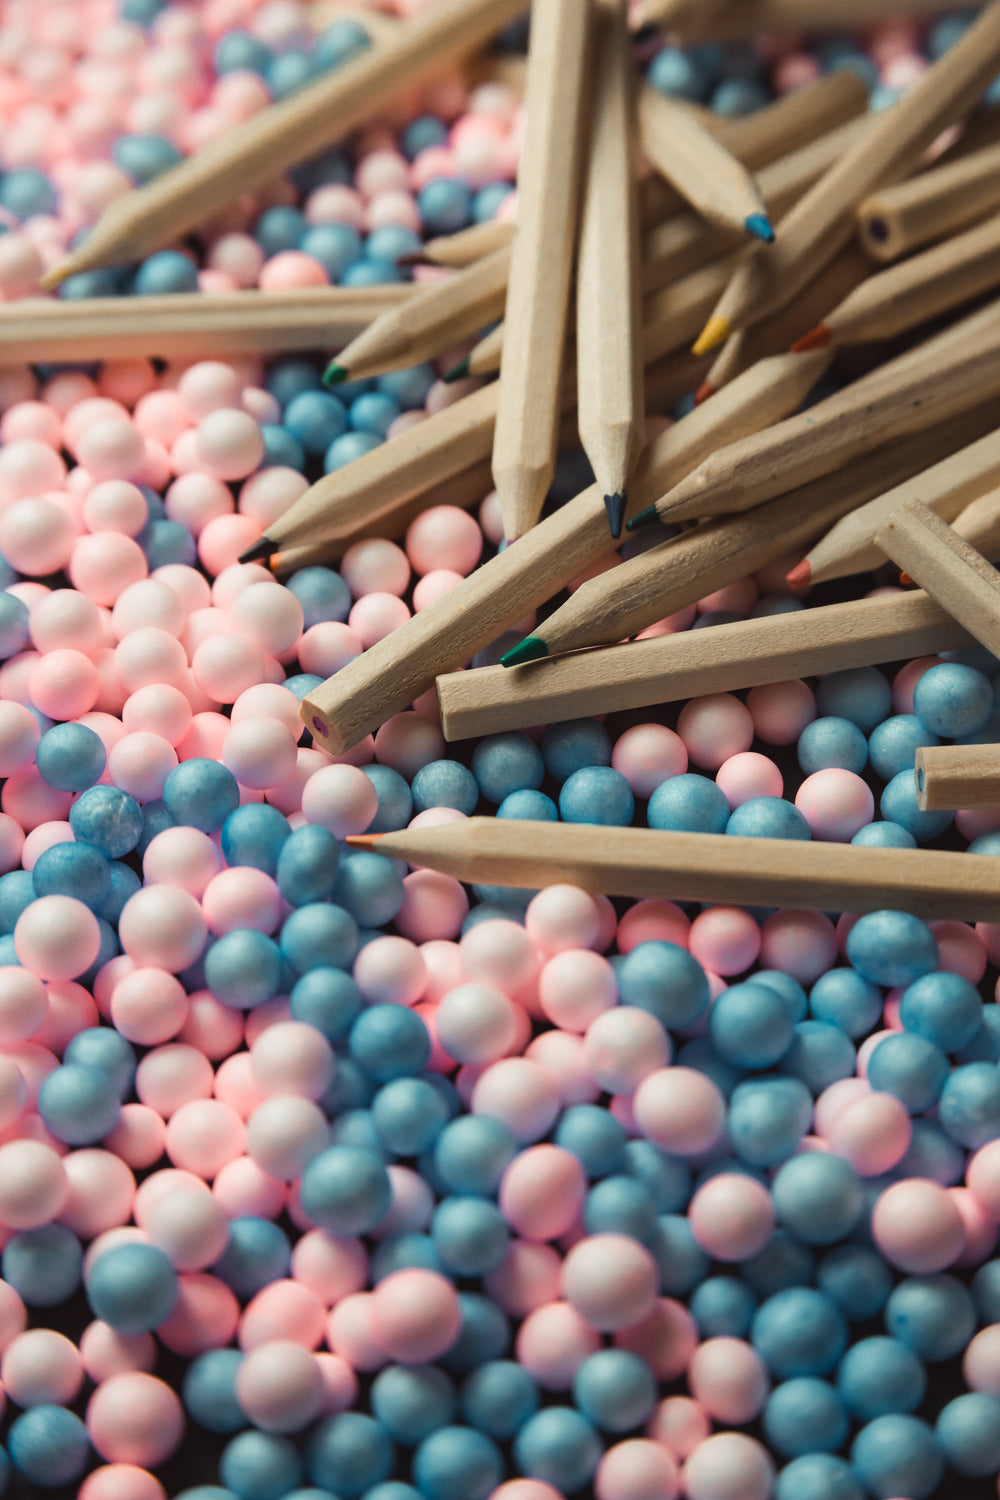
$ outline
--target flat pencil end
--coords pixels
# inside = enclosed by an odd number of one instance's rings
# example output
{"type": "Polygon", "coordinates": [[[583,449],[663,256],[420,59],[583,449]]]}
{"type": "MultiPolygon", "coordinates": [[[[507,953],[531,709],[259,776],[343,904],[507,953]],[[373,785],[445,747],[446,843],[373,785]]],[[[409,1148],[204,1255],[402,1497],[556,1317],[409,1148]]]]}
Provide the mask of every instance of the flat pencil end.
{"type": "Polygon", "coordinates": [[[707,353],[721,345],[730,336],[731,328],[728,319],[714,314],[709,319],[694,345],[692,351],[695,356],[700,356],[707,353]]]}
{"type": "Polygon", "coordinates": [[[823,349],[829,346],[832,336],[831,331],[826,325],[821,323],[790,345],[792,353],[803,353],[823,349]]]}
{"type": "Polygon", "coordinates": [[[346,835],[344,842],[354,848],[371,851],[376,849],[378,843],[383,835],[370,833],[358,835],[346,835]]]}
{"type": "Polygon", "coordinates": [[[348,380],[348,371],[335,361],[331,361],[324,372],[322,378],[322,384],[328,388],[339,386],[348,380]]]}
{"type": "Polygon", "coordinates": [[[763,213],[754,213],[747,216],[744,222],[747,232],[753,237],[767,244],[773,243],[775,239],[775,233],[772,225],[767,215],[763,213]]]}
{"type": "Polygon", "coordinates": [[[238,560],[240,564],[247,564],[262,561],[271,557],[275,552],[275,543],[265,535],[258,539],[241,553],[238,560]]]}
{"type": "Polygon", "coordinates": [[[695,407],[700,406],[714,394],[716,389],[710,380],[706,379],[698,388],[695,394],[695,407]]]}
{"type": "Polygon", "coordinates": [[[628,521],[625,529],[631,533],[643,527],[656,521],[658,517],[657,509],[655,504],[646,508],[628,521]]]}
{"type": "Polygon", "coordinates": [[[811,566],[808,559],[803,559],[786,574],[786,581],[789,586],[795,589],[799,589],[809,586],[811,579],[811,566]]]}
{"type": "Polygon", "coordinates": [[[610,532],[613,538],[617,540],[622,533],[626,503],[626,496],[622,492],[603,496],[610,532]]]}
{"type": "Polygon", "coordinates": [[[518,643],[501,657],[501,665],[506,668],[514,667],[534,661],[546,658],[549,654],[548,647],[544,640],[536,636],[528,636],[518,643]]]}
{"type": "Polygon", "coordinates": [[[470,360],[468,355],[441,376],[443,382],[447,384],[453,384],[469,375],[470,367],[470,360]]]}

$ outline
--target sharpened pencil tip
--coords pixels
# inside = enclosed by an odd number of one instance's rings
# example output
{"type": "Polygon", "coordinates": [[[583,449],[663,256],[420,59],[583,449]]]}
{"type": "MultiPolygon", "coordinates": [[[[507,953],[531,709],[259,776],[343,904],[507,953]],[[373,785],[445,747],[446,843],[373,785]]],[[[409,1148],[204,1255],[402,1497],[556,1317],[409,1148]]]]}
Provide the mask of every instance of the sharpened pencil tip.
{"type": "Polygon", "coordinates": [[[715,394],[715,387],[710,380],[706,379],[698,388],[695,394],[695,407],[700,406],[713,395],[715,394]]]}
{"type": "Polygon", "coordinates": [[[796,589],[803,588],[809,585],[811,578],[811,566],[808,559],[803,559],[786,574],[786,581],[789,586],[796,589]]]}
{"type": "Polygon", "coordinates": [[[367,833],[369,834],[351,835],[347,835],[344,841],[348,844],[355,848],[366,850],[374,850],[383,835],[377,834],[367,833]]]}
{"type": "Polygon", "coordinates": [[[411,267],[421,265],[419,266],[435,264],[422,250],[416,250],[395,258],[398,265],[411,267]]]}
{"type": "Polygon", "coordinates": [[[790,345],[792,353],[804,353],[822,349],[828,346],[832,337],[830,329],[826,325],[821,323],[790,345]]]}
{"type": "Polygon", "coordinates": [[[911,576],[904,571],[902,571],[899,576],[900,585],[904,587],[912,586],[915,581],[911,576]]]}
{"type": "Polygon", "coordinates": [[[39,280],[39,288],[43,291],[50,291],[56,289],[72,273],[70,263],[63,261],[47,270],[39,280]]]}
{"type": "Polygon", "coordinates": [[[322,384],[328,388],[338,386],[346,382],[348,378],[348,371],[335,361],[331,361],[324,372],[322,378],[322,384]]]}
{"type": "Polygon", "coordinates": [[[517,666],[530,662],[543,659],[549,655],[548,647],[544,640],[536,636],[528,636],[513,647],[501,658],[501,665],[506,668],[517,666]]]}
{"type": "Polygon", "coordinates": [[[745,228],[750,235],[768,244],[774,243],[775,237],[775,232],[767,215],[763,213],[754,213],[747,216],[745,220],[745,228]]]}
{"type": "Polygon", "coordinates": [[[239,563],[244,564],[258,562],[270,558],[275,551],[275,545],[271,539],[265,535],[260,538],[243,551],[239,556],[239,563]]]}
{"type": "Polygon", "coordinates": [[[465,357],[449,370],[443,374],[442,379],[445,384],[452,384],[468,376],[470,367],[470,361],[468,357],[465,357]]]}
{"type": "Polygon", "coordinates": [[[616,540],[621,536],[627,499],[623,493],[616,493],[603,496],[611,536],[616,540]]]}
{"type": "Polygon", "coordinates": [[[728,319],[714,314],[709,319],[694,345],[692,351],[696,357],[709,352],[720,345],[729,337],[731,330],[728,319]]]}
{"type": "Polygon", "coordinates": [[[628,521],[625,529],[630,533],[656,521],[658,517],[655,504],[646,508],[628,521]]]}

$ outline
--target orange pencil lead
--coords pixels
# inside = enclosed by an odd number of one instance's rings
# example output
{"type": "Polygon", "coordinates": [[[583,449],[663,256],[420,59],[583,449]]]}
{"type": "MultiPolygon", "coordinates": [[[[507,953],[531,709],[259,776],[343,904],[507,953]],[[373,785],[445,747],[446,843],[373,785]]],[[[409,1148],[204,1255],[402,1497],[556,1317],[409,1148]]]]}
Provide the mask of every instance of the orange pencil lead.
{"type": "Polygon", "coordinates": [[[786,581],[790,587],[797,589],[803,588],[809,585],[811,577],[811,566],[808,559],[803,559],[786,574],[786,581]]]}
{"type": "Polygon", "coordinates": [[[826,325],[822,323],[791,344],[791,351],[795,353],[803,353],[825,348],[829,345],[832,336],[831,331],[826,325]]]}
{"type": "Polygon", "coordinates": [[[698,388],[695,394],[695,407],[700,406],[714,394],[716,389],[710,380],[705,379],[698,388]]]}
{"type": "Polygon", "coordinates": [[[376,833],[370,834],[352,835],[347,835],[344,841],[352,847],[365,850],[373,850],[384,835],[376,833]]]}

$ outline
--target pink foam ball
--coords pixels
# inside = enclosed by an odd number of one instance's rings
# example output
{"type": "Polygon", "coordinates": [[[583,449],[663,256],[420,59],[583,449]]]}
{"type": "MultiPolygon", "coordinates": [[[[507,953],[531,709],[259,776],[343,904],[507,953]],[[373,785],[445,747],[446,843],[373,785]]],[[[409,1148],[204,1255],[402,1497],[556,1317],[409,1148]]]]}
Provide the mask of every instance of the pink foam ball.
{"type": "Polygon", "coordinates": [[[556,1081],[562,1105],[566,1107],[574,1104],[595,1102],[601,1091],[588,1065],[583,1040],[579,1035],[557,1030],[547,1030],[534,1037],[524,1049],[524,1056],[529,1060],[542,1066],[556,1081]]]}
{"type": "Polygon", "coordinates": [[[981,1329],[967,1345],[963,1358],[962,1370],[966,1385],[972,1390],[1000,1397],[1000,1324],[991,1324],[981,1329]]]}
{"type": "Polygon", "coordinates": [[[455,1343],[461,1329],[461,1312],[454,1286],[445,1278],[432,1271],[413,1268],[394,1272],[380,1281],[371,1294],[370,1313],[372,1335],[389,1357],[403,1364],[422,1364],[440,1357],[455,1343]]]}
{"type": "Polygon", "coordinates": [[[276,466],[259,471],[246,480],[241,488],[239,498],[239,509],[242,514],[255,520],[263,527],[269,526],[281,516],[308,488],[308,481],[296,470],[282,466],[276,466]]]}
{"type": "Polygon", "coordinates": [[[46,981],[72,979],[90,968],[97,956],[100,944],[100,933],[95,915],[81,902],[68,896],[52,895],[39,898],[23,911],[14,928],[14,947],[21,964],[31,973],[46,981]]]}
{"type": "Polygon", "coordinates": [[[156,373],[150,360],[142,357],[105,362],[100,373],[100,392],[131,407],[144,395],[149,393],[157,383],[156,373]]]}
{"type": "Polygon", "coordinates": [[[28,708],[20,702],[0,701],[0,776],[7,777],[31,765],[41,733],[38,722],[28,708]]]}
{"type": "Polygon", "coordinates": [[[292,592],[273,582],[252,584],[241,592],[233,602],[231,616],[233,628],[251,639],[268,655],[278,656],[294,647],[302,634],[303,622],[302,606],[292,592]]]}
{"type": "Polygon", "coordinates": [[[88,1433],[95,1448],[102,1457],[111,1461],[155,1466],[163,1462],[177,1450],[184,1434],[185,1419],[179,1398],[164,1381],[146,1373],[131,1372],[113,1376],[101,1383],[88,1402],[86,1417],[88,1433]]]}
{"type": "Polygon", "coordinates": [[[613,1341],[616,1347],[626,1349],[644,1359],[659,1380],[668,1381],[677,1379],[687,1368],[698,1341],[698,1329],[685,1305],[673,1299],[660,1297],[655,1300],[648,1312],[635,1322],[615,1332],[613,1341]]]}
{"type": "Polygon", "coordinates": [[[111,623],[115,639],[120,640],[143,627],[151,626],[178,638],[184,629],[187,613],[177,592],[163,581],[147,578],[129,586],[119,596],[112,610],[111,623]]]}
{"type": "Polygon", "coordinates": [[[265,933],[274,932],[280,923],[282,906],[280,894],[274,880],[262,871],[248,867],[220,871],[209,883],[202,896],[202,908],[210,930],[216,937],[239,928],[253,928],[265,933]]]}
{"type": "Polygon", "coordinates": [[[56,589],[44,596],[30,609],[29,626],[31,639],[35,648],[42,653],[63,648],[71,648],[90,655],[103,644],[101,616],[97,606],[83,595],[71,589],[56,589]]]}
{"type": "Polygon", "coordinates": [[[997,1222],[987,1214],[969,1190],[961,1186],[948,1189],[949,1195],[962,1220],[965,1242],[962,1252],[955,1262],[956,1266],[965,1267],[978,1266],[990,1257],[997,1243],[998,1229],[997,1222]]]}
{"type": "Polygon", "coordinates": [[[136,1187],[134,1176],[128,1165],[111,1150],[91,1148],[69,1152],[62,1160],[68,1184],[68,1193],[58,1221],[86,1240],[127,1223],[130,1216],[136,1187]]]}
{"type": "Polygon", "coordinates": [[[195,712],[190,728],[176,748],[179,760],[200,757],[218,759],[229,722],[225,717],[211,710],[195,712]]]}
{"type": "Polygon", "coordinates": [[[756,736],[767,744],[784,745],[793,743],[816,716],[815,698],[807,684],[796,678],[783,682],[753,687],[747,695],[746,705],[752,717],[756,736]]]}
{"type": "Polygon", "coordinates": [[[161,1484],[148,1470],[129,1464],[100,1465],[83,1480],[77,1500],[166,1500],[166,1492],[161,1484]]]}
{"type": "Polygon", "coordinates": [[[183,1044],[169,1043],[149,1051],[141,1060],[136,1071],[135,1089],[140,1101],[153,1107],[166,1119],[185,1103],[192,1099],[211,1097],[213,1076],[210,1062],[194,1049],[183,1044]]]}
{"type": "Polygon", "coordinates": [[[231,515],[234,510],[233,498],[228,488],[218,479],[195,470],[183,473],[171,485],[164,498],[167,517],[186,526],[195,537],[199,537],[207,525],[216,518],[231,515]]]}
{"type": "Polygon", "coordinates": [[[309,823],[318,823],[327,828],[340,840],[348,834],[362,833],[366,830],[377,812],[378,799],[372,780],[355,767],[347,765],[322,767],[307,783],[302,796],[302,810],[309,823]]]}
{"type": "Polygon", "coordinates": [[[600,1348],[600,1338],[585,1316],[567,1301],[553,1301],[531,1310],[522,1323],[515,1340],[515,1357],[545,1390],[569,1391],[577,1370],[586,1358],[600,1348]]]}
{"type": "Polygon", "coordinates": [[[834,767],[816,772],[805,779],[795,796],[795,805],[806,819],[814,838],[834,842],[848,843],[860,828],[871,822],[874,812],[874,799],[872,791],[861,777],[845,769],[834,767]]]}
{"type": "Polygon", "coordinates": [[[480,981],[493,986],[509,996],[515,996],[534,979],[537,968],[537,959],[531,937],[527,931],[515,922],[499,919],[477,924],[463,935],[459,943],[459,956],[463,972],[470,981],[480,981]]]}
{"type": "Polygon", "coordinates": [[[247,1121],[246,1150],[253,1161],[270,1176],[283,1181],[297,1179],[311,1160],[328,1146],[329,1130],[325,1115],[314,1102],[300,1096],[278,1095],[253,1105],[247,1121]]]}
{"type": "Polygon", "coordinates": [[[274,255],[262,266],[258,279],[258,286],[264,291],[276,291],[329,285],[329,277],[323,266],[311,256],[301,251],[287,250],[274,255]]]}
{"type": "Polygon", "coordinates": [[[0,814],[0,873],[6,873],[15,869],[20,862],[26,840],[23,830],[15,819],[6,814],[0,814]]]}
{"type": "Polygon", "coordinates": [[[368,1003],[395,1003],[403,1005],[412,1005],[423,996],[426,982],[426,964],[417,946],[405,938],[386,936],[377,938],[363,948],[355,961],[353,976],[368,1003]]]}
{"type": "Polygon", "coordinates": [[[682,1156],[696,1156],[712,1147],[721,1137],[725,1124],[725,1101],[712,1079],[692,1069],[667,1067],[651,1072],[638,1084],[633,1101],[636,1120],[643,1134],[660,1148],[682,1156]]]}
{"type": "Polygon", "coordinates": [[[392,594],[383,592],[374,592],[361,597],[352,608],[348,620],[349,627],[360,638],[364,649],[368,649],[405,623],[410,617],[410,610],[403,600],[392,594]]]}
{"type": "Polygon", "coordinates": [[[447,569],[438,569],[424,575],[415,586],[413,592],[413,612],[418,613],[435,603],[463,581],[463,575],[447,569]]]}
{"type": "Polygon", "coordinates": [[[75,1398],[82,1384],[84,1374],[79,1352],[69,1339],[52,1329],[37,1328],[19,1334],[7,1345],[0,1362],[0,1376],[7,1396],[18,1405],[25,1408],[47,1403],[69,1405],[75,1398]]]}
{"type": "Polygon", "coordinates": [[[612,766],[626,777],[635,796],[646,800],[663,781],[686,771],[688,764],[688,752],[684,742],[678,734],[664,726],[655,724],[636,725],[621,735],[615,743],[612,754],[612,766]]]}
{"type": "Polygon", "coordinates": [[[539,1002],[544,1015],[561,1029],[583,1034],[598,1016],[614,1007],[617,1001],[617,986],[611,964],[601,955],[583,949],[565,950],[549,959],[540,972],[538,986],[539,1002]]]}
{"type": "Polygon", "coordinates": [[[748,1423],[759,1415],[771,1387],[767,1370],[753,1346],[739,1338],[720,1337],[708,1339],[693,1352],[687,1371],[688,1384],[692,1395],[717,1422],[737,1425],[748,1423]]]}
{"type": "Polygon", "coordinates": [[[353,1237],[332,1235],[322,1229],[311,1229],[296,1242],[292,1252],[291,1273],[294,1280],[307,1287],[325,1307],[330,1307],[347,1297],[363,1290],[368,1280],[368,1257],[361,1241],[353,1237]]]}
{"type": "Polygon", "coordinates": [[[819,912],[781,910],[768,917],[761,928],[762,941],[760,959],[761,966],[780,970],[809,985],[834,965],[838,950],[835,930],[828,917],[819,912]]]}
{"type": "Polygon", "coordinates": [[[515,1042],[518,1029],[517,1009],[512,1001],[496,987],[483,982],[469,982],[448,992],[442,999],[436,1017],[437,1033],[441,1043],[450,1056],[462,1063],[484,1064],[493,1063],[507,1054],[515,1042]]]}
{"type": "Polygon", "coordinates": [[[127,586],[147,577],[148,568],[144,554],[133,538],[117,532],[104,531],[91,535],[82,535],[73,542],[67,570],[72,584],[99,605],[112,606],[127,586]]]}
{"type": "Polygon", "coordinates": [[[535,946],[548,955],[570,948],[589,948],[594,946],[599,927],[598,909],[594,900],[588,893],[570,885],[553,885],[539,892],[529,903],[525,913],[525,929],[535,946]]]}
{"type": "Polygon", "coordinates": [[[199,687],[218,703],[231,703],[250,687],[264,680],[264,657],[259,647],[247,638],[236,635],[214,635],[203,641],[194,652],[191,665],[195,681],[199,687]]]}
{"type": "Polygon", "coordinates": [[[282,723],[268,718],[246,718],[231,728],[223,741],[221,759],[242,785],[259,790],[263,790],[283,780],[293,772],[296,764],[296,739],[282,723]]]}
{"type": "Polygon", "coordinates": [[[109,531],[135,537],[142,529],[148,518],[148,507],[144,496],[136,484],[120,479],[109,479],[96,484],[86,494],[82,509],[83,520],[90,533],[109,531]]]}
{"type": "Polygon", "coordinates": [[[748,800],[763,796],[781,797],[783,793],[783,778],[780,770],[771,759],[754,751],[745,751],[732,756],[719,767],[716,776],[716,783],[726,796],[730,809],[734,810],[748,800]]]}
{"type": "Polygon", "coordinates": [[[376,733],[374,741],[375,755],[380,762],[391,767],[409,780],[424,766],[445,755],[445,742],[438,723],[425,715],[414,712],[405,712],[388,719],[376,733]]]}
{"type": "Polygon", "coordinates": [[[6,442],[0,457],[0,498],[7,502],[19,501],[50,491],[61,491],[65,480],[66,467],[58,452],[48,443],[35,438],[24,438],[6,442]]]}
{"type": "Polygon", "coordinates": [[[688,945],[691,953],[703,967],[726,977],[743,973],[755,962],[760,951],[761,941],[760,930],[750,914],[740,908],[720,906],[706,909],[695,918],[691,926],[688,945]]]}
{"type": "Polygon", "coordinates": [[[460,882],[451,877],[428,870],[418,870],[403,878],[404,901],[394,920],[397,928],[403,935],[417,943],[457,937],[469,908],[468,898],[460,882]]]}
{"type": "Polygon", "coordinates": [[[180,688],[168,684],[154,683],[138,689],[127,697],[122,709],[122,724],[129,734],[145,733],[156,736],[172,747],[180,742],[190,727],[192,716],[191,707],[180,688]]]}
{"type": "Polygon", "coordinates": [[[909,1274],[934,1274],[953,1264],[964,1248],[965,1236],[961,1215],[944,1188],[933,1181],[913,1178],[891,1184],[880,1196],[872,1212],[872,1233],[877,1247],[890,1263],[909,1274]]]}
{"type": "Polygon", "coordinates": [[[175,1166],[209,1180],[213,1178],[225,1164],[243,1155],[246,1134],[243,1122],[236,1110],[216,1099],[196,1099],[180,1106],[173,1114],[167,1126],[164,1144],[167,1155],[175,1166]]]}
{"type": "Polygon", "coordinates": [[[124,736],[112,750],[108,760],[108,772],[111,782],[142,803],[161,797],[165,781],[178,762],[174,748],[157,735],[144,731],[124,736]]]}
{"type": "Polygon", "coordinates": [[[162,831],[151,840],[143,857],[143,873],[147,886],[168,885],[180,888],[194,898],[200,897],[212,879],[222,868],[222,857],[218,848],[208,835],[189,827],[177,826],[162,831]]]}
{"type": "Polygon", "coordinates": [[[601,1459],[594,1477],[594,1500],[673,1500],[680,1493],[677,1466],[671,1454],[661,1444],[645,1439],[630,1439],[610,1447],[601,1459]]]}
{"type": "Polygon", "coordinates": [[[529,1144],[542,1138],[552,1126],[560,1107],[559,1095],[554,1081],[545,1069],[528,1059],[508,1057],[487,1066],[476,1083],[472,1095],[472,1112],[486,1114],[505,1121],[521,1144],[529,1144]]]}
{"type": "Polygon", "coordinates": [[[257,468],[264,456],[264,444],[259,424],[248,413],[230,409],[218,409],[210,412],[199,421],[196,432],[195,451],[198,463],[210,476],[224,480],[242,480],[257,468]]]}
{"type": "Polygon", "coordinates": [[[63,721],[79,717],[90,710],[96,702],[100,684],[99,672],[87,656],[76,650],[64,649],[52,651],[36,660],[31,667],[28,679],[28,685],[34,705],[50,717],[63,721]]]}
{"type": "Polygon", "coordinates": [[[189,367],[181,376],[178,382],[177,389],[183,403],[186,415],[191,422],[197,422],[210,413],[225,408],[239,409],[243,385],[236,372],[228,365],[220,361],[202,360],[189,367]]]}
{"type": "Polygon", "coordinates": [[[405,547],[409,562],[421,577],[437,569],[446,569],[466,577],[477,564],[482,552],[482,534],[474,518],[465,511],[455,506],[439,505],[426,510],[412,522],[406,534],[405,547]]]}
{"type": "Polygon", "coordinates": [[[696,765],[715,770],[733,755],[750,749],[754,736],[754,724],[749,710],[731,694],[715,694],[690,700],[681,711],[678,721],[678,733],[683,741],[689,757],[696,765]]]}
{"type": "Polygon", "coordinates": [[[285,1206],[286,1195],[284,1184],[268,1176],[248,1157],[240,1157],[224,1165],[219,1171],[212,1185],[212,1191],[230,1220],[237,1217],[253,1216],[274,1220],[285,1206]]]}
{"type": "MultiPolygon", "coordinates": [[[[41,824],[53,821],[64,821],[68,813],[71,800],[71,794],[58,792],[44,782],[33,765],[8,777],[1,794],[4,815],[14,819],[25,832],[30,832],[41,824]]],[[[16,830],[7,828],[8,851],[12,853],[17,841],[16,830]]]]}
{"type": "Polygon", "coordinates": [[[775,1223],[774,1208],[767,1188],[753,1179],[739,1174],[722,1173],[709,1180],[695,1193],[688,1207],[688,1216],[694,1237],[704,1250],[715,1259],[728,1262],[748,1259],[764,1248],[771,1236],[775,1223]]]}
{"type": "Polygon", "coordinates": [[[0,1144],[0,1225],[9,1230],[22,1230],[40,1227],[56,1218],[66,1203],[69,1191],[69,1184],[61,1158],[55,1151],[43,1143],[27,1139],[0,1144]]]}
{"type": "Polygon", "coordinates": [[[709,1435],[710,1425],[707,1413],[700,1403],[686,1396],[674,1396],[666,1398],[660,1402],[647,1424],[647,1435],[654,1441],[665,1446],[681,1460],[686,1459],[709,1435]]]}
{"type": "Polygon", "coordinates": [[[980,934],[966,923],[954,921],[937,921],[929,924],[938,944],[941,968],[961,975],[977,985],[984,975],[988,959],[986,944],[980,934]]]}
{"type": "Polygon", "coordinates": [[[263,1096],[253,1079],[248,1052],[238,1052],[222,1061],[216,1072],[213,1088],[215,1097],[233,1106],[245,1121],[263,1100],[263,1096]]]}
{"type": "Polygon", "coordinates": [[[35,439],[57,450],[61,444],[62,425],[59,413],[52,407],[41,401],[29,400],[15,403],[6,410],[0,420],[0,438],[6,446],[23,439],[35,439]]]}
{"type": "Polygon", "coordinates": [[[324,1405],[325,1390],[322,1372],[314,1354],[297,1343],[286,1340],[274,1340],[262,1344],[246,1355],[237,1373],[236,1386],[237,1400],[251,1423],[262,1431],[283,1433],[300,1431],[319,1415],[324,1405]]]}
{"type": "Polygon", "coordinates": [[[637,1241],[623,1235],[607,1233],[587,1236],[576,1243],[568,1252],[562,1267],[562,1291],[566,1299],[593,1329],[603,1332],[612,1332],[635,1324],[653,1309],[659,1285],[659,1272],[651,1253],[637,1241]]]}
{"type": "Polygon", "coordinates": [[[847,1104],[838,1114],[825,1134],[832,1150],[848,1160],[862,1176],[878,1176],[898,1165],[909,1148],[912,1128],[909,1115],[904,1105],[890,1094],[868,1093],[847,1104]]]}
{"type": "Polygon", "coordinates": [[[360,1292],[343,1297],[332,1309],[325,1319],[325,1336],[328,1347],[358,1373],[374,1372],[387,1364],[387,1356],[374,1337],[371,1326],[371,1292],[360,1292]]]}
{"type": "Polygon", "coordinates": [[[183,1275],[178,1278],[178,1300],[169,1318],[157,1328],[157,1338],[172,1352],[189,1359],[208,1349],[223,1347],[233,1338],[239,1318],[239,1303],[231,1290],[215,1277],[203,1272],[183,1275]]]}
{"type": "Polygon", "coordinates": [[[980,1206],[994,1219],[1000,1223],[1000,1148],[1000,1143],[992,1141],[981,1147],[970,1156],[966,1166],[965,1179],[967,1186],[980,1206]]]}
{"type": "Polygon", "coordinates": [[[309,1349],[316,1350],[323,1336],[324,1310],[318,1298],[302,1284],[288,1279],[273,1282],[255,1295],[243,1312],[238,1331],[239,1345],[246,1352],[274,1339],[289,1339],[309,1349]]]}
{"type": "Polygon", "coordinates": [[[501,1264],[483,1278],[484,1288],[488,1295],[512,1317],[522,1318],[547,1303],[555,1302],[559,1295],[560,1257],[550,1245],[514,1238],[510,1243],[501,1264]]]}
{"type": "Polygon", "coordinates": [[[21,966],[0,966],[0,1046],[7,1046],[28,1040],[41,1028],[45,1021],[49,1004],[46,990],[40,978],[21,966]]]}
{"type": "Polygon", "coordinates": [[[532,1239],[553,1239],[569,1231],[581,1210],[587,1187],[586,1177],[577,1158],[558,1146],[544,1144],[530,1147],[514,1159],[505,1171],[501,1180],[498,1200],[501,1211],[516,1233],[532,1239]]]}
{"type": "Polygon", "coordinates": [[[155,1364],[156,1348],[152,1335],[145,1333],[130,1335],[121,1334],[104,1322],[95,1321],[87,1325],[80,1338],[79,1351],[84,1370],[94,1384],[99,1384],[113,1375],[136,1371],[150,1372],[155,1364]]]}
{"type": "Polygon", "coordinates": [[[348,625],[335,621],[321,621],[307,629],[300,640],[298,651],[300,664],[305,671],[310,671],[324,677],[333,675],[349,662],[360,656],[365,648],[360,634],[348,625]]]}
{"type": "Polygon", "coordinates": [[[124,952],[139,965],[164,969],[176,973],[190,966],[203,951],[207,937],[207,926],[198,902],[187,891],[172,885],[160,884],[137,891],[126,903],[119,920],[119,936],[124,952]]]}
{"type": "Polygon", "coordinates": [[[254,1080],[265,1096],[292,1095],[315,1101],[322,1097],[332,1080],[334,1072],[334,1058],[330,1043],[316,1028],[300,1022],[288,1021],[268,1028],[265,1034],[251,1046],[251,1067],[254,1080]]]}
{"type": "Polygon", "coordinates": [[[183,402],[177,390],[159,389],[142,396],[136,404],[133,416],[134,424],[142,434],[170,447],[190,425],[183,402]]]}
{"type": "Polygon", "coordinates": [[[76,440],[73,449],[77,461],[98,482],[109,480],[134,480],[142,469],[146,453],[144,437],[130,421],[112,418],[98,421],[84,429],[76,440]]]}
{"type": "Polygon", "coordinates": [[[141,1169],[153,1165],[163,1153],[165,1134],[165,1124],[158,1112],[146,1105],[138,1103],[128,1103],[123,1106],[117,1125],[105,1140],[105,1145],[132,1168],[141,1169]]]}
{"type": "Polygon", "coordinates": [[[584,1045],[587,1065],[596,1082],[604,1089],[613,1094],[632,1094],[643,1080],[665,1070],[671,1055],[669,1038],[658,1020],[648,1012],[626,1006],[614,1006],[596,1017],[587,1028],[584,1045]]]}
{"type": "Polygon", "coordinates": [[[774,1463],[764,1446],[756,1440],[742,1433],[722,1432],[707,1438],[689,1457],[684,1467],[683,1482],[688,1500],[767,1500],[772,1491],[775,1475],[774,1463]]]}

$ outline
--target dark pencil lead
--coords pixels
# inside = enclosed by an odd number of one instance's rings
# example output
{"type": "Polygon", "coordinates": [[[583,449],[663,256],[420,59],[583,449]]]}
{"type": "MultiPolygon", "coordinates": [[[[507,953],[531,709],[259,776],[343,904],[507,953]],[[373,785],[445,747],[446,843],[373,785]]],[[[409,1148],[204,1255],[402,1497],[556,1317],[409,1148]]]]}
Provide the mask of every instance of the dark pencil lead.
{"type": "Polygon", "coordinates": [[[246,564],[261,561],[269,557],[277,550],[272,540],[264,535],[243,551],[239,557],[239,563],[246,564]]]}
{"type": "Polygon", "coordinates": [[[441,377],[445,384],[452,384],[466,377],[469,373],[470,361],[467,355],[441,377]]]}
{"type": "Polygon", "coordinates": [[[621,536],[627,499],[623,493],[616,493],[603,496],[610,531],[613,538],[617,540],[621,536]]]}
{"type": "Polygon", "coordinates": [[[651,505],[639,513],[627,522],[625,529],[629,532],[633,532],[657,520],[657,511],[655,505],[651,505]]]}
{"type": "Polygon", "coordinates": [[[545,641],[535,636],[527,636],[501,657],[501,665],[506,668],[517,666],[547,657],[549,653],[545,641]]]}
{"type": "Polygon", "coordinates": [[[335,361],[331,361],[324,372],[322,379],[322,384],[327,387],[335,387],[347,382],[349,372],[335,361]]]}
{"type": "Polygon", "coordinates": [[[773,243],[775,239],[775,233],[770,221],[766,214],[760,213],[755,213],[747,216],[745,220],[745,228],[749,234],[767,244],[773,243]]]}

